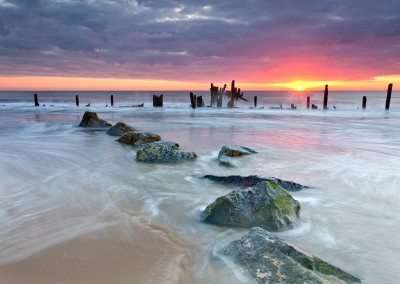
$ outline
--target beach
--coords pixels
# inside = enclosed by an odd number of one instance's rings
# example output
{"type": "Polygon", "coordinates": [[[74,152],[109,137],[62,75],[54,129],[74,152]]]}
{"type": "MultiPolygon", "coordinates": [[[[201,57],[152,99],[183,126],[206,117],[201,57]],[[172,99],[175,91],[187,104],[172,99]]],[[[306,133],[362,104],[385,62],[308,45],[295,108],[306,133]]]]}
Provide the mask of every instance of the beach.
{"type": "MultiPolygon", "coordinates": [[[[304,95],[249,93],[248,99],[257,94],[260,108],[251,110],[252,103],[238,103],[236,109],[218,108],[189,109],[188,93],[164,93],[164,108],[152,108],[150,91],[115,95],[115,106],[110,108],[109,93],[81,93],[81,105],[91,102],[90,108],[74,106],[75,93],[70,92],[39,94],[40,107],[33,107],[33,92],[7,98],[3,91],[1,98],[0,142],[1,152],[0,220],[3,228],[0,232],[0,280],[4,283],[253,283],[232,261],[220,255],[220,250],[232,241],[240,238],[249,230],[205,224],[200,219],[201,211],[219,196],[229,193],[233,188],[206,181],[201,177],[208,174],[224,176],[234,174],[243,176],[254,175],[275,177],[296,182],[311,187],[292,194],[301,204],[300,217],[294,229],[276,233],[279,237],[339,267],[369,283],[397,283],[400,245],[395,236],[400,233],[398,207],[400,200],[398,169],[400,102],[394,94],[390,111],[384,111],[384,97],[369,93],[368,105],[365,111],[359,109],[364,92],[331,94],[328,110],[306,110],[304,95]],[[100,118],[114,124],[121,120],[139,130],[157,133],[166,141],[176,141],[182,151],[195,151],[197,160],[174,164],[150,164],[136,162],[136,149],[118,142],[104,131],[85,129],[77,126],[86,110],[95,111],[100,118]],[[219,149],[230,142],[257,149],[257,154],[238,159],[238,168],[221,167],[217,160],[219,149]],[[285,109],[291,102],[298,106],[297,110],[285,109]],[[127,107],[145,102],[142,108],[127,107]],[[283,109],[269,109],[280,104],[284,105],[283,109]]],[[[312,102],[321,105],[321,93],[311,93],[312,102]]],[[[204,99],[210,95],[204,91],[204,99]]]]}
{"type": "Polygon", "coordinates": [[[186,245],[180,240],[159,228],[129,223],[131,224],[114,224],[76,237],[38,252],[19,261],[0,266],[1,283],[125,283],[187,283],[188,271],[191,253],[190,247],[186,245]]]}

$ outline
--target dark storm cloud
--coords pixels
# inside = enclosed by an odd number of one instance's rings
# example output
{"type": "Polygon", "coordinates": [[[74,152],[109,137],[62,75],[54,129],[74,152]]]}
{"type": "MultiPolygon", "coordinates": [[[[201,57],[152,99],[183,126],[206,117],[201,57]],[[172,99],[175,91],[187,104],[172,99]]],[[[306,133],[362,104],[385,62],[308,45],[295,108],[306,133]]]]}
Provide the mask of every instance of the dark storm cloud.
{"type": "Polygon", "coordinates": [[[45,75],[189,80],[226,81],[234,77],[242,80],[265,82],[265,78],[272,80],[285,79],[302,72],[311,76],[313,67],[321,80],[340,79],[369,78],[374,76],[395,74],[399,71],[400,41],[400,2],[393,0],[379,1],[362,0],[344,1],[327,0],[317,1],[306,0],[256,1],[205,1],[87,0],[83,1],[65,0],[0,0],[0,75],[45,75]],[[296,71],[291,65],[298,62],[296,71]]]}

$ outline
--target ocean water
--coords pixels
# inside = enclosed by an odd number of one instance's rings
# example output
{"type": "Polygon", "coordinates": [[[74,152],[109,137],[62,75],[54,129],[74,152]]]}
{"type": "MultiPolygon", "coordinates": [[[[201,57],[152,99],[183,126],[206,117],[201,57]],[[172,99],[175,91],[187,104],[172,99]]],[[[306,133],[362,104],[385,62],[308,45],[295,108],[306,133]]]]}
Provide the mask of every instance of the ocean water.
{"type": "MultiPolygon", "coordinates": [[[[219,196],[226,194],[233,189],[200,179],[205,174],[226,175],[250,175],[271,176],[293,181],[312,187],[292,194],[301,204],[300,218],[295,229],[277,234],[287,241],[363,279],[365,283],[398,283],[400,262],[400,179],[399,175],[400,161],[400,101],[398,92],[393,92],[390,111],[384,111],[386,92],[330,92],[329,110],[321,110],[323,92],[245,92],[249,102],[239,101],[236,109],[216,108],[189,109],[189,92],[164,92],[164,108],[152,108],[152,95],[160,92],[38,92],[41,107],[33,107],[33,92],[0,92],[0,225],[0,264],[20,259],[64,240],[109,224],[120,218],[130,218],[131,222],[160,222],[192,246],[195,253],[190,283],[252,283],[228,260],[221,257],[218,251],[230,242],[240,238],[248,230],[220,227],[202,223],[200,217],[202,210],[219,196]],[[135,161],[136,150],[119,143],[105,132],[79,128],[78,125],[85,110],[97,111],[99,117],[113,124],[121,120],[139,130],[157,133],[165,140],[179,142],[181,150],[197,152],[198,157],[195,161],[173,165],[143,164],[135,161]],[[240,167],[226,168],[218,165],[217,156],[221,146],[228,143],[236,143],[255,149],[259,153],[239,159],[240,167]],[[306,95],[320,107],[316,110],[305,109],[306,95]],[[368,96],[367,109],[361,110],[362,95],[368,96]],[[251,109],[253,98],[257,94],[259,108],[251,109]],[[75,107],[75,94],[79,94],[81,106],[75,107]],[[115,106],[110,107],[110,94],[114,94],[115,106]],[[296,110],[289,109],[291,102],[298,106],[296,110]],[[143,108],[130,107],[144,102],[143,108]],[[281,104],[284,109],[270,109],[281,104]]],[[[194,92],[202,97],[209,103],[209,92],[194,92]]]]}

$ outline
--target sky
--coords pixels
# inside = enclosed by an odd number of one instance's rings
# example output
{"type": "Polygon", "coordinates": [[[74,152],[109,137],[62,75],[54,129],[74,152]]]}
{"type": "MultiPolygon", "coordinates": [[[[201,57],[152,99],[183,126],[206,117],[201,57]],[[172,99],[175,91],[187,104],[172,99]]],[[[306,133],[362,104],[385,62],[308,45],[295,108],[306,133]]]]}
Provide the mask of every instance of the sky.
{"type": "Polygon", "coordinates": [[[347,90],[386,90],[388,83],[400,83],[400,0],[394,0],[239,0],[222,0],[214,1],[192,0],[183,1],[165,0],[0,0],[0,90],[193,90],[207,90],[212,82],[217,85],[228,84],[234,79],[242,90],[311,89],[323,89],[326,83],[332,88],[347,90]]]}

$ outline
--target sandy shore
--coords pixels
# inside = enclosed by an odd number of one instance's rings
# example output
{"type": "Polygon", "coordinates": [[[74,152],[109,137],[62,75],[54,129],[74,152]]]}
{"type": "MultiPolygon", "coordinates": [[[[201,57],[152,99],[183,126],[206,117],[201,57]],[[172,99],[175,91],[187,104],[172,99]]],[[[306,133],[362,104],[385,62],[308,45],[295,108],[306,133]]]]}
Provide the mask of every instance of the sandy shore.
{"type": "Polygon", "coordinates": [[[102,229],[85,234],[39,252],[15,263],[10,263],[0,266],[0,275],[1,283],[27,283],[32,284],[39,283],[43,284],[66,283],[164,283],[187,283],[187,270],[190,264],[191,248],[160,226],[149,226],[141,224],[115,224],[102,229]]]}

